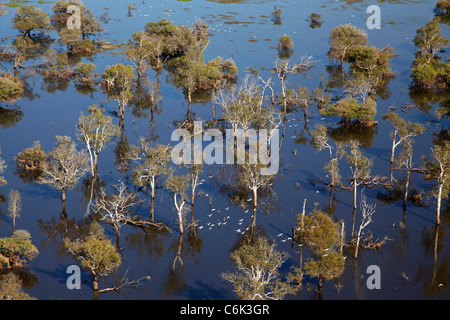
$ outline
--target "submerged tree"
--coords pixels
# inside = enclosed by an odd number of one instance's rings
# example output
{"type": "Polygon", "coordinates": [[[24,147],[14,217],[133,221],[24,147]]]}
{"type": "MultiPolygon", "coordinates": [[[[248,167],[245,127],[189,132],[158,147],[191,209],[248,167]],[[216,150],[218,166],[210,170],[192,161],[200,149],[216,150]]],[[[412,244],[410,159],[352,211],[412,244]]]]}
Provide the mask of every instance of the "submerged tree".
{"type": "Polygon", "coordinates": [[[1,148],[0,150],[0,185],[2,185],[7,183],[6,179],[2,176],[4,172],[4,171],[7,167],[5,160],[1,158],[1,148]]]}
{"type": "Polygon", "coordinates": [[[31,240],[31,236],[29,232],[25,230],[16,230],[11,237],[0,238],[0,269],[4,267],[8,268],[19,267],[23,267],[27,263],[36,257],[39,253],[38,249],[32,244],[31,240]]]}
{"type": "Polygon", "coordinates": [[[158,179],[169,173],[170,152],[168,147],[163,145],[152,146],[142,138],[140,139],[141,145],[139,146],[132,146],[129,157],[138,163],[138,165],[133,172],[133,182],[141,188],[150,185],[151,191],[151,206],[150,219],[153,220],[155,215],[153,215],[155,192],[158,179]]]}
{"type": "Polygon", "coordinates": [[[310,215],[298,215],[296,231],[294,235],[295,240],[307,246],[312,251],[313,255],[311,259],[303,266],[305,274],[318,278],[318,287],[319,297],[322,297],[323,284],[323,280],[329,280],[340,277],[344,270],[345,259],[338,250],[340,239],[339,224],[335,222],[325,213],[319,210],[314,210],[310,215]]]}
{"type": "Polygon", "coordinates": [[[351,179],[351,183],[353,191],[353,206],[356,211],[357,208],[357,187],[369,180],[371,171],[371,167],[373,166],[373,161],[364,156],[361,151],[360,146],[358,142],[352,139],[349,144],[349,151],[347,157],[347,161],[350,166],[351,172],[352,174],[351,179]]]}
{"type": "Polygon", "coordinates": [[[364,232],[364,229],[373,221],[372,217],[375,212],[376,205],[367,203],[367,197],[363,194],[365,193],[361,192],[360,209],[361,209],[362,217],[358,231],[356,235],[356,240],[354,258],[357,259],[358,255],[361,238],[364,232]]]}
{"type": "Polygon", "coordinates": [[[12,21],[13,23],[13,28],[18,30],[23,36],[31,38],[33,37],[32,32],[36,32],[39,34],[44,34],[52,30],[50,23],[50,19],[48,15],[41,9],[37,7],[33,6],[19,6],[16,11],[16,13],[12,21]]]}
{"type": "Polygon", "coordinates": [[[21,196],[18,190],[11,190],[9,194],[8,201],[8,207],[9,215],[13,220],[13,231],[15,231],[16,223],[16,218],[20,217],[21,206],[22,204],[21,196]]]}
{"type": "Polygon", "coordinates": [[[173,194],[174,202],[178,217],[179,230],[182,235],[184,232],[184,225],[183,227],[184,221],[183,217],[184,215],[184,206],[186,202],[187,197],[186,192],[189,186],[189,175],[183,175],[177,176],[179,175],[170,174],[165,181],[166,188],[170,190],[173,194]],[[180,198],[178,201],[178,197],[180,198]]]}
{"type": "Polygon", "coordinates": [[[78,182],[85,174],[88,170],[88,164],[89,160],[84,152],[77,150],[75,142],[68,136],[56,136],[57,142],[52,152],[48,152],[48,159],[42,167],[42,174],[39,178],[38,183],[47,184],[62,192],[62,196],[63,212],[65,209],[66,191],[75,187],[78,182]]]}
{"type": "Polygon", "coordinates": [[[96,105],[91,105],[88,110],[90,114],[86,116],[82,114],[79,119],[77,128],[79,133],[78,137],[86,146],[88,150],[91,164],[91,173],[93,178],[97,178],[97,169],[98,157],[101,152],[111,140],[114,137],[119,136],[119,128],[113,124],[110,116],[105,115],[105,111],[96,105]]]}
{"type": "Polygon", "coordinates": [[[333,148],[330,143],[327,136],[329,130],[323,125],[317,125],[316,130],[312,132],[312,137],[310,142],[313,147],[319,151],[326,149],[328,149],[329,153],[330,159],[329,163],[325,165],[323,169],[331,175],[330,187],[338,186],[341,182],[341,176],[339,170],[339,159],[342,154],[341,146],[337,143],[337,150],[335,154],[333,152],[333,148]]]}
{"type": "Polygon", "coordinates": [[[432,177],[436,178],[437,182],[435,186],[433,185],[432,194],[436,199],[437,204],[436,209],[436,224],[439,225],[440,223],[441,207],[441,203],[442,199],[447,199],[449,194],[450,188],[450,144],[448,141],[444,141],[444,142],[440,144],[436,144],[432,150],[432,157],[431,161],[425,159],[424,162],[425,166],[429,173],[432,177]]]}
{"type": "Polygon", "coordinates": [[[245,244],[231,253],[231,257],[236,265],[237,271],[234,273],[221,273],[222,278],[233,284],[234,290],[239,300],[281,300],[288,294],[293,294],[294,290],[287,281],[285,282],[280,279],[279,269],[287,259],[287,255],[276,250],[275,244],[271,244],[263,237],[259,237],[252,243],[245,244]]]}
{"type": "Polygon", "coordinates": [[[445,88],[449,86],[448,76],[450,65],[448,62],[441,62],[437,54],[442,49],[448,46],[450,42],[450,40],[442,35],[439,24],[436,20],[432,20],[422,27],[417,30],[414,42],[417,48],[416,57],[412,65],[412,73],[413,81],[416,86],[428,88],[445,88]]]}
{"type": "Polygon", "coordinates": [[[116,191],[113,195],[109,196],[105,194],[104,190],[102,189],[99,197],[93,207],[93,211],[101,214],[102,220],[112,225],[116,233],[117,239],[116,244],[119,245],[121,227],[130,219],[130,215],[132,211],[132,208],[140,203],[136,194],[128,191],[124,182],[120,180],[119,184],[112,186],[116,191]]]}
{"type": "MultiPolygon", "coordinates": [[[[0,276],[0,300],[36,300],[28,294],[22,290],[22,280],[20,280],[19,276],[12,272],[10,272],[0,276]]],[[[1,16],[1,11],[0,14],[1,16]]]]}
{"type": "Polygon", "coordinates": [[[367,34],[364,30],[360,29],[355,26],[348,24],[338,26],[332,29],[330,35],[330,49],[327,55],[331,59],[335,59],[339,61],[342,68],[343,64],[345,58],[346,59],[350,50],[360,45],[365,45],[368,43],[367,34]]]}
{"type": "Polygon", "coordinates": [[[121,258],[114,245],[110,241],[104,233],[104,230],[97,224],[92,224],[88,235],[74,240],[67,238],[64,239],[64,243],[67,250],[73,255],[75,259],[80,261],[82,266],[85,270],[89,271],[92,277],[94,293],[98,291],[98,283],[100,278],[106,276],[119,267],[121,263],[121,258]]]}
{"type": "Polygon", "coordinates": [[[107,94],[117,101],[119,108],[120,119],[122,126],[124,125],[125,109],[129,102],[132,98],[132,83],[134,76],[133,67],[129,65],[125,65],[120,63],[107,67],[105,71],[102,75],[106,88],[107,94]]]}
{"type": "Polygon", "coordinates": [[[403,119],[395,112],[388,112],[381,117],[391,123],[394,128],[394,132],[392,134],[392,143],[390,163],[391,171],[391,182],[392,180],[392,173],[394,161],[396,147],[402,143],[406,140],[420,135],[424,132],[425,128],[422,124],[408,122],[403,119]]]}

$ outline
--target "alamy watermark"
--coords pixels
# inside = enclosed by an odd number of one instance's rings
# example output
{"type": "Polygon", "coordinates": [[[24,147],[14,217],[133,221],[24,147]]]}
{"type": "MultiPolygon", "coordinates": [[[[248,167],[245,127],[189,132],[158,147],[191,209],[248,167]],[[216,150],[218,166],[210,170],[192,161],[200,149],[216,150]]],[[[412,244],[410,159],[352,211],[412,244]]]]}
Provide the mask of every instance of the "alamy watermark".
{"type": "Polygon", "coordinates": [[[371,30],[376,29],[381,29],[381,10],[379,6],[375,5],[371,5],[367,8],[366,12],[367,14],[371,14],[371,16],[367,19],[366,24],[367,28],[371,30]]]}
{"type": "Polygon", "coordinates": [[[366,285],[369,290],[377,289],[381,289],[381,270],[379,266],[375,265],[371,265],[367,268],[366,273],[371,274],[367,279],[366,281],[366,285]]]}
{"type": "Polygon", "coordinates": [[[209,165],[218,164],[243,164],[260,165],[260,175],[273,175],[277,173],[279,169],[279,133],[278,129],[271,130],[263,129],[256,130],[254,129],[225,129],[225,142],[223,132],[217,129],[207,129],[203,135],[203,126],[201,121],[194,121],[194,131],[193,138],[189,131],[185,129],[177,129],[171,134],[171,142],[180,142],[172,148],[171,156],[172,162],[177,165],[184,164],[205,164],[209,165]],[[210,142],[210,143],[203,148],[203,142],[210,142]]]}
{"type": "Polygon", "coordinates": [[[71,14],[71,16],[67,19],[67,23],[66,24],[68,29],[72,30],[73,29],[77,29],[77,30],[81,29],[81,12],[80,8],[76,5],[71,5],[67,7],[67,13],[71,14]]]}

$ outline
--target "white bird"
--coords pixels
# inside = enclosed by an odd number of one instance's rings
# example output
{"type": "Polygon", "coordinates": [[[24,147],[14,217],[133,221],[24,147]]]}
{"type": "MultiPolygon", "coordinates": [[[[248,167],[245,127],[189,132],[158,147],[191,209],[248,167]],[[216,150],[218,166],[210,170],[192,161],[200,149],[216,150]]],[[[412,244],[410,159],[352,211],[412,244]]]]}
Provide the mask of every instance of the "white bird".
{"type": "Polygon", "coordinates": [[[240,233],[241,231],[241,229],[234,230],[237,232],[240,233]]]}
{"type": "Polygon", "coordinates": [[[283,239],[285,240],[281,240],[281,242],[286,242],[287,239],[283,239]]]}
{"type": "Polygon", "coordinates": [[[217,209],[214,208],[212,209],[211,210],[211,211],[215,211],[217,209]]]}
{"type": "Polygon", "coordinates": [[[228,207],[226,208],[225,209],[225,210],[229,210],[229,207],[228,207]]]}
{"type": "Polygon", "coordinates": [[[208,217],[211,217],[212,215],[213,214],[209,214],[208,217]]]}
{"type": "Polygon", "coordinates": [[[282,233],[281,233],[276,236],[279,237],[284,234],[282,233]]]}
{"type": "Polygon", "coordinates": [[[197,228],[202,229],[203,229],[203,226],[201,226],[197,228]]]}
{"type": "Polygon", "coordinates": [[[250,210],[248,208],[246,211],[243,212],[246,213],[250,210]]]}

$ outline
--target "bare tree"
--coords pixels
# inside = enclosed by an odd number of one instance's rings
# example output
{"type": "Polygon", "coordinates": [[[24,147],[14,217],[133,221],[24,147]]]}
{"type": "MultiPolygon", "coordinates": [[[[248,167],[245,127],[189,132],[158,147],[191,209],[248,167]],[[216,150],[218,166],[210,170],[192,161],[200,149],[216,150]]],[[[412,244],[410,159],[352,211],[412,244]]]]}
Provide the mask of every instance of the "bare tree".
{"type": "Polygon", "coordinates": [[[117,245],[119,244],[120,236],[120,232],[123,225],[127,223],[133,207],[139,204],[136,194],[128,192],[126,185],[123,181],[118,181],[120,182],[112,187],[116,190],[116,193],[108,197],[102,189],[100,198],[96,202],[93,208],[94,212],[99,212],[102,216],[102,220],[105,221],[113,226],[117,236],[117,245]]]}
{"type": "Polygon", "coordinates": [[[376,205],[374,204],[370,204],[367,202],[367,198],[364,194],[362,190],[361,193],[360,208],[362,213],[362,217],[360,225],[357,234],[355,249],[354,257],[357,259],[359,250],[360,240],[365,228],[373,221],[372,217],[375,212],[376,205]]]}
{"type": "Polygon", "coordinates": [[[9,216],[13,219],[13,231],[15,231],[16,222],[16,218],[20,217],[21,206],[22,204],[21,196],[18,190],[11,190],[9,194],[9,198],[8,205],[9,216]]]}
{"type": "Polygon", "coordinates": [[[290,74],[300,74],[305,75],[307,71],[313,67],[312,60],[312,56],[307,56],[305,55],[300,58],[300,63],[292,64],[289,60],[281,61],[282,62],[276,61],[275,66],[276,74],[281,83],[283,111],[285,115],[287,111],[287,76],[290,74]]]}

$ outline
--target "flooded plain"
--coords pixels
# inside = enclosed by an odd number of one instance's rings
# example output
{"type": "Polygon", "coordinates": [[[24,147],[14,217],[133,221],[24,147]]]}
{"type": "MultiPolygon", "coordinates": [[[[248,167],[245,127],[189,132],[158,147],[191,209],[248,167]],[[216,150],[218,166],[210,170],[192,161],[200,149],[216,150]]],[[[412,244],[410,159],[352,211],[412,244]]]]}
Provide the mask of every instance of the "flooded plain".
{"type": "MultiPolygon", "coordinates": [[[[380,48],[391,46],[396,54],[390,65],[395,75],[377,101],[376,127],[361,134],[363,153],[374,160],[372,175],[389,176],[392,126],[380,117],[389,110],[396,110],[404,119],[426,125],[426,131],[415,139],[413,163],[420,167],[422,154],[429,157],[434,136],[449,125],[447,118],[436,120],[435,113],[438,103],[429,102],[428,108],[404,107],[417,104],[410,93],[411,67],[416,49],[413,42],[417,30],[433,18],[435,1],[308,1],[300,0],[270,1],[183,1],[143,0],[134,4],[131,11],[123,1],[101,1],[85,0],[85,5],[98,17],[107,12],[108,19],[100,38],[114,45],[126,42],[133,32],[144,30],[146,23],[166,18],[174,24],[191,26],[197,19],[209,24],[210,41],[204,53],[205,61],[220,57],[233,59],[239,70],[239,80],[245,77],[247,68],[259,70],[262,77],[267,78],[279,57],[277,47],[279,36],[289,35],[294,43],[291,61],[296,62],[304,55],[313,56],[314,66],[306,76],[289,75],[288,88],[306,87],[311,91],[320,86],[327,87],[335,97],[344,89],[333,82],[333,69],[327,56],[330,31],[334,26],[350,23],[366,31],[370,45],[380,48]],[[367,6],[375,4],[381,8],[381,29],[367,30],[367,6]],[[323,21],[320,27],[310,28],[308,18],[312,12],[321,13],[323,21]],[[274,24],[270,17],[275,6],[282,10],[281,24],[274,24]]],[[[17,189],[22,197],[22,210],[15,227],[28,230],[40,254],[20,272],[24,290],[37,299],[93,299],[91,276],[83,270],[81,290],[69,290],[66,285],[68,266],[77,263],[64,247],[63,236],[83,222],[89,199],[89,182],[79,183],[75,189],[67,192],[66,214],[61,214],[61,195],[48,186],[23,180],[17,173],[14,158],[20,152],[39,140],[44,150],[49,151],[55,146],[56,136],[70,135],[76,142],[76,127],[81,113],[86,114],[88,106],[97,103],[113,115],[118,105],[99,89],[82,93],[72,84],[57,88],[46,86],[37,73],[25,76],[28,94],[12,105],[1,105],[0,136],[1,156],[8,165],[5,175],[8,184],[0,187],[5,200],[0,206],[0,237],[10,236],[13,222],[7,215],[7,196],[10,189],[17,189]]],[[[244,230],[252,223],[252,202],[234,202],[228,169],[205,165],[195,204],[195,218],[201,228],[194,232],[187,231],[181,237],[177,227],[177,216],[170,193],[163,188],[156,189],[155,218],[171,227],[171,233],[148,232],[129,226],[123,226],[120,240],[122,263],[119,269],[100,282],[100,287],[111,287],[126,275],[130,280],[151,276],[137,287],[99,295],[98,299],[236,299],[233,287],[219,275],[236,269],[229,255],[242,242],[245,235],[235,230],[244,230]]],[[[421,173],[412,173],[410,189],[422,195],[427,205],[416,205],[409,201],[404,211],[402,198],[384,188],[366,188],[365,193],[370,203],[377,204],[373,222],[367,228],[375,239],[389,238],[385,244],[376,250],[363,249],[355,261],[351,249],[344,250],[345,270],[340,278],[324,282],[323,299],[449,299],[450,243],[450,208],[444,200],[440,227],[435,226],[435,200],[425,196],[434,181],[426,181],[421,173]],[[379,265],[381,273],[381,289],[369,290],[366,285],[367,267],[379,265]]],[[[337,119],[322,117],[313,105],[305,122],[302,110],[291,110],[281,128],[284,132],[279,169],[271,187],[273,194],[260,194],[256,220],[257,232],[275,242],[279,251],[285,252],[290,256],[279,271],[282,277],[299,264],[299,246],[292,243],[292,230],[306,198],[306,212],[326,208],[336,220],[344,220],[347,238],[351,233],[353,214],[353,193],[348,190],[334,190],[332,195],[321,181],[328,180],[323,167],[328,160],[327,151],[317,152],[310,144],[309,131],[319,124],[338,129],[337,119]]],[[[99,157],[98,176],[109,193],[118,180],[124,180],[132,190],[131,171],[120,166],[120,150],[139,143],[141,137],[165,145],[172,144],[171,136],[176,124],[186,118],[188,103],[182,91],[171,83],[166,70],[158,75],[149,69],[148,80],[160,82],[161,100],[154,108],[127,107],[125,116],[124,131],[99,157]]],[[[95,63],[99,75],[107,66],[121,62],[131,64],[117,48],[103,51],[81,60],[95,63]]],[[[207,121],[221,114],[207,98],[192,102],[190,116],[207,121]]],[[[317,300],[317,280],[306,277],[296,295],[287,295],[286,299],[317,300]]],[[[8,7],[8,13],[0,18],[1,36],[16,35],[11,23],[15,8],[8,7]]],[[[137,213],[147,219],[150,209],[150,195],[144,190],[138,194],[144,201],[137,213]]],[[[350,169],[343,158],[340,163],[343,182],[349,185],[350,169]]],[[[28,1],[50,14],[52,3],[28,1]]],[[[395,170],[394,175],[400,187],[407,173],[395,170]]],[[[115,231],[105,223],[106,234],[114,241],[115,231]]],[[[443,35],[450,38],[449,25],[440,24],[443,35]]],[[[335,139],[345,139],[345,132],[334,130],[335,139]]],[[[280,95],[280,87],[277,81],[273,88],[280,95]]],[[[360,210],[356,214],[356,225],[360,219],[360,210]]],[[[448,51],[440,54],[448,59],[448,51]]]]}

